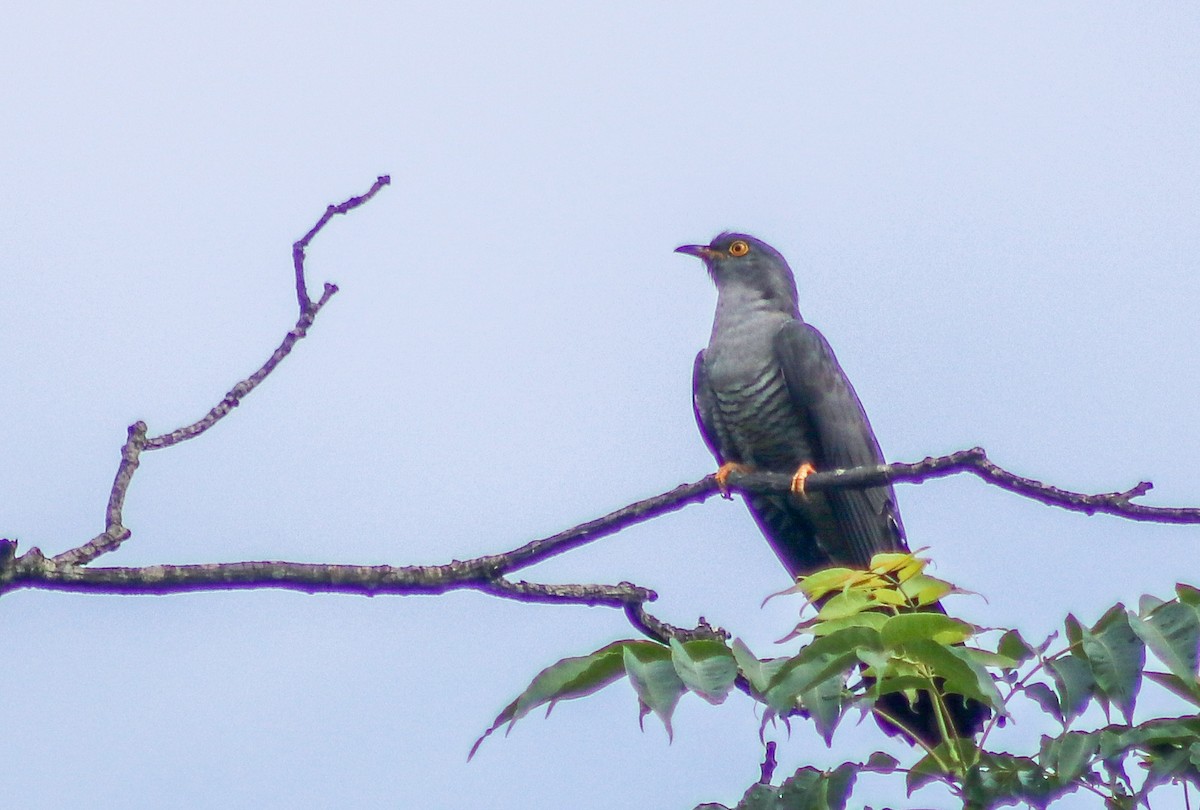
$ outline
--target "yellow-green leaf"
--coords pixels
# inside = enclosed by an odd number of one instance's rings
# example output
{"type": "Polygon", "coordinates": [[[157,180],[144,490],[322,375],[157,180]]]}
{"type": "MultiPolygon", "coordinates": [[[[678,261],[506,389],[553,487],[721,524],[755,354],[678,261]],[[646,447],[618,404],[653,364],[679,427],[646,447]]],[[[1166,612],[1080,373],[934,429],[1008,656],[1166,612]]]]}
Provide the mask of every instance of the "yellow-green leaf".
{"type": "Polygon", "coordinates": [[[973,635],[974,629],[971,625],[939,613],[920,612],[900,614],[889,618],[879,631],[885,648],[896,649],[915,640],[930,640],[943,645],[949,645],[964,642],[973,635]]]}
{"type": "Polygon", "coordinates": [[[849,590],[835,595],[828,600],[821,608],[818,613],[818,618],[825,621],[851,616],[871,608],[873,604],[868,593],[860,590],[849,590]]]}
{"type": "Polygon", "coordinates": [[[943,580],[923,574],[919,574],[901,583],[900,590],[910,601],[919,606],[930,605],[956,590],[952,584],[943,580]]]}

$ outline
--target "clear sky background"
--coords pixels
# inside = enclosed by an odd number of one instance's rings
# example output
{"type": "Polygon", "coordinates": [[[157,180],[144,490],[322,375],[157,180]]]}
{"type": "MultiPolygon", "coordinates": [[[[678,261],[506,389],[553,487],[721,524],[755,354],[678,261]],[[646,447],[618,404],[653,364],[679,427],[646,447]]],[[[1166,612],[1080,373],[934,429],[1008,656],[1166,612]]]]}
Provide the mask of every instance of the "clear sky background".
{"type": "MultiPolygon", "coordinates": [[[[797,272],[803,314],[826,333],[864,401],[888,458],[906,461],[980,444],[1009,469],[1083,491],[1114,491],[1153,479],[1151,503],[1200,505],[1197,350],[1200,340],[1200,6],[1188,3],[689,3],[115,4],[27,4],[8,10],[0,39],[0,157],[1,533],[54,554],[97,534],[127,424],[143,418],[157,434],[196,419],[265,358],[295,320],[289,247],[324,210],[390,172],[395,185],[320,236],[310,253],[311,280],[343,287],[287,363],[230,417],[202,439],[144,457],[125,510],[134,537],[103,565],[270,560],[432,564],[508,549],[713,471],[689,405],[692,358],[707,340],[715,294],[699,262],[670,251],[735,227],[779,247],[797,272]]],[[[673,745],[652,720],[639,732],[635,697],[625,684],[525,721],[465,763],[470,743],[543,665],[633,634],[617,610],[521,605],[475,594],[377,599],[264,592],[127,598],[23,591],[0,599],[0,706],[5,804],[16,807],[687,807],[710,799],[732,804],[758,774],[757,718],[745,697],[714,709],[689,695],[678,708],[673,745]]],[[[1069,610],[1091,623],[1112,603],[1200,581],[1200,531],[1058,512],[962,477],[899,488],[912,545],[930,547],[939,574],[988,598],[958,598],[951,608],[979,623],[1047,633],[1069,610]]],[[[633,582],[659,590],[658,616],[690,627],[701,614],[771,655],[797,605],[761,599],[789,582],[741,504],[713,501],[649,523],[526,572],[546,582],[633,582]]],[[[870,723],[840,730],[832,753],[801,723],[783,749],[781,769],[805,761],[833,764],[884,746],[870,723]]],[[[860,800],[944,807],[938,793],[902,798],[868,778],[860,800]]],[[[1039,727],[1008,729],[1012,746],[1029,746],[1039,727]]]]}

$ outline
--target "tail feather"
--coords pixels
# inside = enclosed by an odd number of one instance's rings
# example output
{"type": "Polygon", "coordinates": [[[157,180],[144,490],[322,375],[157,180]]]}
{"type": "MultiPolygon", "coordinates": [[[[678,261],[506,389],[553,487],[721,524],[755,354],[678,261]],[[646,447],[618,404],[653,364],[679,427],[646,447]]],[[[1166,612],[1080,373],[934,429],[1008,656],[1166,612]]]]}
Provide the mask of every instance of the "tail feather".
{"type": "MultiPolygon", "coordinates": [[[[863,552],[843,544],[824,544],[818,540],[823,524],[829,536],[838,537],[837,530],[829,531],[829,521],[833,518],[824,499],[814,492],[803,508],[798,507],[790,496],[751,494],[746,499],[751,513],[783,564],[793,576],[806,575],[830,565],[847,565],[865,567],[870,561],[859,559],[863,552]],[[840,552],[840,559],[835,559],[826,545],[834,545],[840,552]]],[[[882,710],[901,724],[903,728],[876,715],[879,726],[890,735],[900,735],[914,743],[913,736],[931,747],[941,743],[942,736],[929,692],[921,690],[912,704],[904,693],[890,693],[880,698],[878,704],[882,710]]],[[[960,695],[948,694],[944,698],[954,733],[959,738],[969,738],[981,730],[991,713],[986,705],[960,695]]],[[[908,550],[899,531],[892,531],[885,546],[877,550],[908,550]]],[[[946,613],[939,602],[922,609],[946,613]]]]}
{"type": "MultiPolygon", "coordinates": [[[[914,705],[903,693],[890,693],[881,697],[877,703],[887,714],[903,724],[904,729],[876,715],[876,720],[881,729],[891,736],[901,736],[913,742],[906,729],[927,745],[934,747],[942,742],[942,733],[928,691],[921,690],[914,705]]],[[[955,736],[968,739],[980,731],[990,715],[988,707],[978,701],[955,694],[945,694],[944,699],[955,736]]]]}

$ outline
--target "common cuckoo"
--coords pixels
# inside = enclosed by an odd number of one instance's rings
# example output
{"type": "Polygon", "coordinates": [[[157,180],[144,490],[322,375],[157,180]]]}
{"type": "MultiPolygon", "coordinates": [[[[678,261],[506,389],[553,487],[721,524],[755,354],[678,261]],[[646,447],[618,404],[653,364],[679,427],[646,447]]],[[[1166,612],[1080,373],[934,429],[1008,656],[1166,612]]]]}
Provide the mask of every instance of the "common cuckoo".
{"type": "MultiPolygon", "coordinates": [[[[824,336],[800,317],[794,274],[781,254],[763,241],[741,233],[722,233],[708,245],[684,245],[676,251],[702,258],[719,292],[709,346],[695,357],[692,400],[702,436],[720,465],[718,480],[722,485],[732,469],[756,469],[793,475],[792,493],[746,495],[748,508],[784,566],[795,577],[832,564],[865,568],[877,552],[907,550],[904,530],[892,486],[803,492],[804,478],[813,471],[881,464],[885,461],[862,405],[824,336]]],[[[923,739],[938,742],[932,714],[919,705],[914,713],[900,694],[884,698],[923,739]]],[[[958,732],[968,734],[978,729],[987,713],[981,704],[952,701],[958,732]]]]}

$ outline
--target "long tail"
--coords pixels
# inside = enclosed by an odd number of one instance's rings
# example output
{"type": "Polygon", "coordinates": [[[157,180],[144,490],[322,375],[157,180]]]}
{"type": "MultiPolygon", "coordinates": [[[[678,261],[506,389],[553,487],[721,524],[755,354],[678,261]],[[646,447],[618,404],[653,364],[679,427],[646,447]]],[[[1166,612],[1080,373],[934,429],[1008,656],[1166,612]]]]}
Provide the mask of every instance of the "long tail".
{"type": "MultiPolygon", "coordinates": [[[[880,698],[878,704],[883,711],[900,722],[923,742],[932,747],[942,743],[942,736],[929,693],[923,689],[918,695],[915,705],[911,704],[903,693],[890,693],[880,698]]],[[[990,710],[983,703],[955,694],[946,694],[944,699],[956,737],[968,739],[981,730],[990,715],[990,710]]],[[[881,729],[892,736],[901,736],[913,743],[910,734],[876,714],[876,720],[881,729]]]]}
{"type": "MultiPolygon", "coordinates": [[[[769,495],[751,495],[746,498],[749,510],[783,564],[793,576],[809,573],[832,564],[866,565],[866,562],[833,561],[817,542],[817,529],[813,522],[820,519],[814,510],[798,508],[787,496],[769,495]]],[[[929,693],[921,690],[914,705],[903,693],[890,693],[879,700],[879,707],[929,746],[941,744],[942,736],[929,693]]],[[[968,738],[980,731],[990,715],[990,710],[983,703],[950,693],[944,697],[955,735],[961,738],[968,738]]],[[[898,726],[876,715],[879,726],[888,734],[902,736],[912,742],[911,736],[898,726]]],[[[941,603],[934,603],[928,610],[946,613],[941,603]]],[[[906,548],[903,540],[898,537],[891,541],[899,548],[906,548]]]]}

